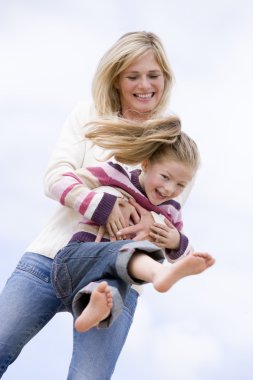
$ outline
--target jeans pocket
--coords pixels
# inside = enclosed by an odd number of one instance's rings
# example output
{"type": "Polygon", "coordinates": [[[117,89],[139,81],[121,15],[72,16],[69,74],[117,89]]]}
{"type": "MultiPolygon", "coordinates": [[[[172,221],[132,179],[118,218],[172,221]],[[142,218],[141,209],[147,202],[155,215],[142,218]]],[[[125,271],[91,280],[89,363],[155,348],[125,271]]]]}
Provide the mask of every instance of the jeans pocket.
{"type": "Polygon", "coordinates": [[[55,262],[53,262],[51,274],[51,278],[52,284],[55,290],[56,296],[61,299],[68,297],[72,294],[73,291],[71,278],[68,269],[67,264],[63,263],[58,264],[55,262]]]}
{"type": "Polygon", "coordinates": [[[24,263],[23,264],[21,260],[17,265],[16,270],[24,271],[32,275],[46,283],[49,283],[50,281],[50,273],[41,270],[30,264],[24,263]]]}

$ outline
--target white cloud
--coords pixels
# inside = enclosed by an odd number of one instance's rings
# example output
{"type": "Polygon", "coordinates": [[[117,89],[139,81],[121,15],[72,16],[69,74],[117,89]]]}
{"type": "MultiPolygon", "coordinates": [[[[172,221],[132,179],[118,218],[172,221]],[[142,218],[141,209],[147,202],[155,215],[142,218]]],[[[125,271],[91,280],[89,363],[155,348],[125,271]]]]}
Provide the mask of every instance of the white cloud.
{"type": "Polygon", "coordinates": [[[181,379],[195,380],[200,379],[199,374],[204,368],[206,372],[208,369],[221,366],[223,355],[221,348],[213,338],[204,331],[199,328],[194,321],[187,321],[186,325],[180,321],[178,324],[172,324],[168,329],[160,328],[155,331],[154,338],[154,345],[157,349],[154,357],[156,364],[155,366],[157,370],[159,380],[171,378],[174,380],[183,380],[181,379]]]}

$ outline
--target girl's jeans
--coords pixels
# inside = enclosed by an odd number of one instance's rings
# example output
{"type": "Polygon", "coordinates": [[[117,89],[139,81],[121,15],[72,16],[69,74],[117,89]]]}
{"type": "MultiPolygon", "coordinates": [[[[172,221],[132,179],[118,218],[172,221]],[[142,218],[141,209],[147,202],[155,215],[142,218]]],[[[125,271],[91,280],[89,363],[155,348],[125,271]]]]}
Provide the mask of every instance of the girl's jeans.
{"type": "MultiPolygon", "coordinates": [[[[4,373],[8,367],[17,357],[26,343],[38,333],[50,320],[57,312],[65,311],[69,311],[56,296],[51,283],[50,276],[52,261],[51,259],[35,253],[25,253],[18,264],[15,270],[7,282],[0,297],[0,378],[4,373]]],[[[123,311],[110,329],[92,329],[84,334],[81,334],[74,331],[74,340],[73,344],[75,348],[70,365],[67,380],[107,380],[111,378],[113,372],[119,355],[124,344],[130,328],[137,303],[138,293],[132,289],[128,293],[123,311]]]]}
{"type": "Polygon", "coordinates": [[[114,242],[104,242],[100,243],[73,241],[59,251],[54,260],[52,267],[52,280],[56,295],[68,307],[72,307],[75,316],[78,316],[89,302],[91,293],[100,281],[105,280],[110,287],[113,299],[113,306],[109,317],[101,322],[97,326],[106,328],[111,326],[122,312],[123,306],[131,284],[143,284],[144,281],[131,278],[128,272],[129,262],[136,251],[142,252],[151,257],[155,261],[164,261],[164,256],[163,251],[155,245],[148,241],[119,240],[114,242]]]}

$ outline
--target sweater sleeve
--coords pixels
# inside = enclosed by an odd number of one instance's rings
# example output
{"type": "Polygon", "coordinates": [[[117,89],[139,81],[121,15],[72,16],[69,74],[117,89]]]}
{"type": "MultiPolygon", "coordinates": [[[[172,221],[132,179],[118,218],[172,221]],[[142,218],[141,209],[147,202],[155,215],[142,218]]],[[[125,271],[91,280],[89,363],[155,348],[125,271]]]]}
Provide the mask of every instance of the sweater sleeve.
{"type": "Polygon", "coordinates": [[[188,238],[183,233],[179,232],[180,236],[180,239],[179,248],[175,250],[166,248],[165,250],[165,254],[168,261],[172,263],[173,263],[189,254],[193,252],[193,248],[190,244],[188,238]]]}
{"type": "Polygon", "coordinates": [[[172,201],[168,208],[168,218],[177,229],[179,231],[180,239],[179,245],[178,249],[172,249],[166,248],[165,250],[165,254],[168,261],[172,263],[193,252],[193,248],[189,242],[189,240],[187,236],[183,234],[183,222],[182,218],[181,207],[179,203],[175,201],[172,201]]]}
{"type": "Polygon", "coordinates": [[[111,212],[117,198],[116,196],[108,193],[98,191],[97,193],[95,189],[101,185],[98,179],[90,173],[90,171],[84,168],[79,169],[71,172],[63,173],[60,179],[53,184],[51,188],[51,195],[63,205],[72,208],[88,219],[99,225],[103,225],[106,223],[107,219],[111,212]]]}
{"type": "Polygon", "coordinates": [[[89,143],[85,139],[85,124],[95,116],[94,108],[82,103],[75,108],[67,119],[63,127],[62,131],[51,155],[44,179],[44,190],[46,195],[51,198],[58,201],[63,205],[69,207],[98,224],[104,225],[111,211],[116,200],[116,196],[102,192],[98,193],[90,190],[101,185],[93,178],[89,178],[83,167],[88,166],[97,162],[95,155],[96,149],[93,149],[89,143]],[[83,170],[83,176],[78,170],[83,170]]]}
{"type": "Polygon", "coordinates": [[[64,173],[70,172],[82,167],[86,154],[86,142],[84,136],[85,131],[83,127],[90,117],[91,111],[86,105],[82,105],[80,104],[74,109],[65,122],[60,135],[52,152],[44,178],[44,190],[46,195],[51,198],[55,199],[52,189],[55,183],[61,179],[64,173]]]}

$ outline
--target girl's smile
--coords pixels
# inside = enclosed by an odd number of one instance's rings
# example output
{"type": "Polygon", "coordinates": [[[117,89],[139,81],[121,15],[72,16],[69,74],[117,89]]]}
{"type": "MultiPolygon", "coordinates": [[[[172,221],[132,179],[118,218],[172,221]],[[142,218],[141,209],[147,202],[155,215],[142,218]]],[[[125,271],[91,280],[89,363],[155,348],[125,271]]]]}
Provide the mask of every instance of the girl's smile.
{"type": "Polygon", "coordinates": [[[186,164],[182,162],[170,160],[164,160],[161,162],[151,163],[145,160],[142,164],[142,172],[140,176],[140,182],[147,196],[152,204],[158,205],[172,199],[176,198],[184,189],[191,180],[194,174],[192,168],[186,164]]]}

